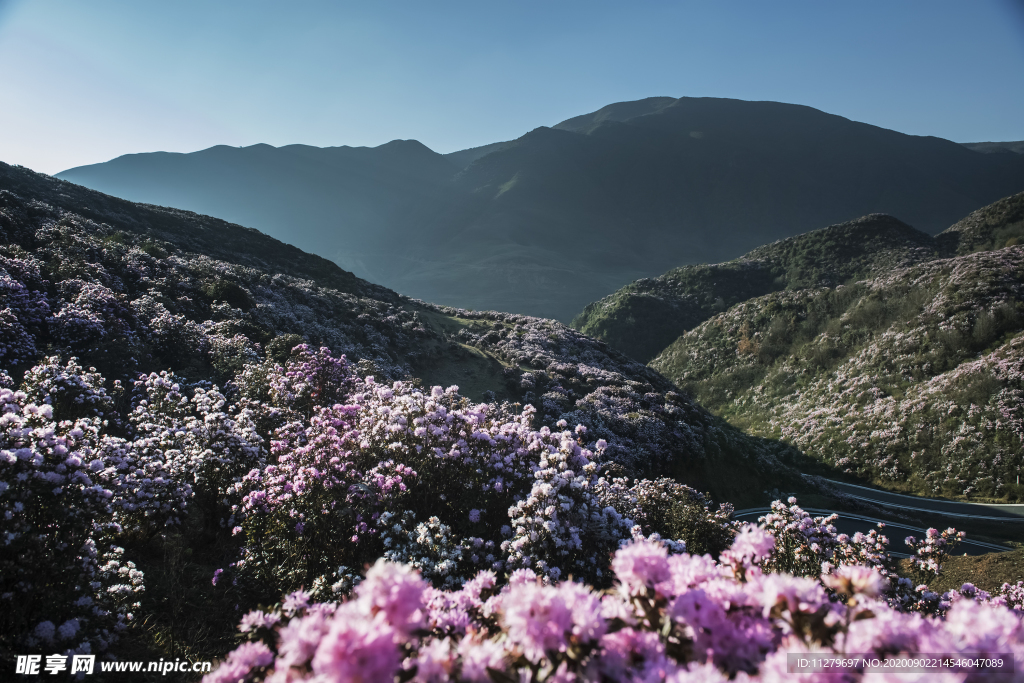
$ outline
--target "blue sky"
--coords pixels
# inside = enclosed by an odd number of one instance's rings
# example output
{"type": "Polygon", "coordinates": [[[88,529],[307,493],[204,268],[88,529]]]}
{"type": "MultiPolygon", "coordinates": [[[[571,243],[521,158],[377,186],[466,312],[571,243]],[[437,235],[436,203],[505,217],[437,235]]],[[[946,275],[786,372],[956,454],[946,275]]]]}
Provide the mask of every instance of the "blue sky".
{"type": "Polygon", "coordinates": [[[218,144],[378,145],[395,138],[414,138],[442,153],[507,139],[614,102],[653,96],[712,96],[797,103],[907,133],[964,141],[1024,139],[1024,2],[1010,0],[858,2],[712,2],[521,0],[506,3],[378,0],[357,3],[304,1],[0,0],[0,160],[49,173],[138,151],[194,151],[218,144]]]}

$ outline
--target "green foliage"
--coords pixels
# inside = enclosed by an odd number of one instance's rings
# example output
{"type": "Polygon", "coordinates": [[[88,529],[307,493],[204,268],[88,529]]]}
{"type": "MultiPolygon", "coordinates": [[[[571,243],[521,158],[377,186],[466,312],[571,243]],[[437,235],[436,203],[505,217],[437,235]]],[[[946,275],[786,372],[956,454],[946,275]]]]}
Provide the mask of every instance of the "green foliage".
{"type": "Polygon", "coordinates": [[[150,239],[146,239],[139,245],[140,249],[152,257],[160,259],[168,257],[168,252],[164,246],[150,239]]]}
{"type": "Polygon", "coordinates": [[[285,334],[274,337],[267,345],[267,354],[269,358],[282,365],[284,365],[291,358],[293,349],[297,346],[305,342],[304,338],[297,334],[285,334]]]}
{"type": "Polygon", "coordinates": [[[1024,414],[1015,405],[1023,396],[1024,339],[1021,313],[1024,284],[1023,253],[1018,248],[927,263],[847,287],[779,292],[738,305],[684,335],[651,363],[654,368],[668,375],[695,398],[739,426],[765,437],[784,437],[810,455],[851,474],[918,493],[1017,499],[1019,495],[1013,479],[1024,445],[1024,414]]]}
{"type": "MultiPolygon", "coordinates": [[[[936,256],[941,249],[934,239],[888,216],[870,215],[855,221],[825,228],[756,249],[734,261],[715,265],[683,266],[654,279],[639,280],[603,299],[587,306],[573,321],[573,326],[585,333],[599,338],[641,362],[650,361],[680,335],[736,304],[783,289],[795,290],[825,286],[834,287],[885,272],[897,265],[926,261],[936,256]]],[[[785,352],[784,329],[779,326],[763,352],[763,361],[768,362],[785,352]]],[[[877,302],[868,304],[862,316],[880,318],[890,314],[887,307],[877,302]]],[[[829,311],[837,302],[822,302],[829,311]]],[[[766,310],[764,315],[774,318],[776,311],[766,310]]],[[[851,294],[838,296],[841,301],[851,294]]]]}
{"type": "Polygon", "coordinates": [[[1024,237],[1024,192],[1000,200],[974,212],[942,233],[939,238],[947,241],[957,253],[961,255],[982,251],[999,249],[1017,245],[1024,237]]]}
{"type": "Polygon", "coordinates": [[[237,283],[229,280],[217,279],[204,285],[202,291],[212,301],[223,301],[236,308],[246,311],[252,310],[255,306],[256,302],[246,289],[237,283]]]}

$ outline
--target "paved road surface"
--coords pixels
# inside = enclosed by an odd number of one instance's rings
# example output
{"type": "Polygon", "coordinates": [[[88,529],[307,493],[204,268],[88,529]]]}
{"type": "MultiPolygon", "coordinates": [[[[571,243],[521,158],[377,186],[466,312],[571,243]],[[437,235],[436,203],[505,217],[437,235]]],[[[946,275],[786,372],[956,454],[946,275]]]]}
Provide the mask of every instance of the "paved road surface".
{"type": "Polygon", "coordinates": [[[948,517],[957,517],[1008,522],[1024,522],[1024,504],[992,504],[968,503],[898,494],[832,480],[827,480],[836,488],[851,497],[885,507],[923,512],[939,512],[948,517]]]}

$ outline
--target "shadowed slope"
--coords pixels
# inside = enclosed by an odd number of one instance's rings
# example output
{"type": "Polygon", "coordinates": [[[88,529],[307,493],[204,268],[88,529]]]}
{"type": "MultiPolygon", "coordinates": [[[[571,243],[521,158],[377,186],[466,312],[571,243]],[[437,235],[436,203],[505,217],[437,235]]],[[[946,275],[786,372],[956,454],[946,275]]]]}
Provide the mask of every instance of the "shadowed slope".
{"type": "Polygon", "coordinates": [[[652,277],[682,264],[724,262],[765,243],[874,212],[889,213],[928,233],[936,233],[967,213],[1024,187],[1024,155],[982,154],[950,141],[905,135],[798,105],[709,98],[658,98],[614,104],[511,141],[447,155],[436,154],[414,141],[397,141],[375,148],[219,147],[188,155],[137,155],[61,173],[61,177],[121,196],[220,215],[336,261],[346,270],[410,296],[464,308],[509,310],[568,321],[588,303],[640,277],[652,277]]]}

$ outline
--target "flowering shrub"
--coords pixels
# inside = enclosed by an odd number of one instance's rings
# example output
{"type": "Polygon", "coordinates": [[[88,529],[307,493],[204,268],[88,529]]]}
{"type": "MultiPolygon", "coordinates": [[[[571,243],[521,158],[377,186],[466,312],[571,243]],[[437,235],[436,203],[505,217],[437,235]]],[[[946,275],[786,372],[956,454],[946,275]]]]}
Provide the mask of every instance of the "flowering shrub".
{"type": "Polygon", "coordinates": [[[196,490],[201,504],[214,505],[232,490],[246,472],[263,462],[262,439],[257,432],[249,411],[229,406],[225,397],[215,385],[209,388],[194,387],[190,399],[185,393],[179,381],[167,372],[149,374],[135,382],[137,399],[129,418],[135,437],[131,449],[150,461],[160,462],[170,478],[196,490]]]}
{"type": "Polygon", "coordinates": [[[668,478],[653,480],[635,480],[630,487],[626,478],[614,478],[610,481],[603,479],[598,482],[598,495],[604,505],[611,505],[624,517],[635,521],[634,538],[637,534],[662,541],[670,549],[687,550],[694,554],[709,553],[716,557],[732,543],[732,504],[722,503],[716,511],[711,509],[708,497],[687,486],[668,478]]]}
{"type": "Polygon", "coordinates": [[[323,588],[344,585],[337,568],[358,566],[382,556],[412,564],[438,585],[456,587],[483,568],[504,569],[527,568],[554,579],[568,574],[596,579],[603,575],[604,557],[629,536],[631,523],[597,497],[599,478],[594,453],[583,445],[584,429],[557,432],[531,429],[532,407],[516,413],[485,404],[472,406],[452,388],[423,391],[406,382],[378,386],[372,377],[358,378],[344,359],[331,359],[324,348],[312,363],[307,349],[299,346],[292,361],[269,372],[266,380],[294,419],[275,430],[269,464],[246,474],[239,487],[243,499],[234,511],[245,545],[236,569],[243,575],[274,586],[323,588]],[[333,378],[301,411],[287,407],[308,388],[316,385],[326,366],[333,378]],[[314,402],[344,400],[327,408],[314,402]],[[299,387],[298,391],[282,391],[281,386],[299,387]],[[313,411],[307,422],[301,414],[313,411]]]}
{"type": "Polygon", "coordinates": [[[45,293],[45,282],[40,274],[40,262],[33,258],[10,259],[0,254],[0,362],[5,366],[14,366],[32,361],[38,352],[36,343],[38,336],[45,330],[45,322],[51,312],[45,293]]]}
{"type": "Polygon", "coordinates": [[[937,529],[931,528],[926,531],[925,537],[919,541],[913,536],[908,536],[905,540],[906,545],[913,551],[913,567],[927,577],[927,582],[941,575],[942,564],[944,560],[959,543],[964,540],[966,534],[953,528],[948,528],[940,533],[937,529]]]}
{"type": "Polygon", "coordinates": [[[777,539],[776,546],[764,565],[767,570],[813,577],[845,565],[862,565],[874,568],[884,576],[890,576],[888,549],[889,539],[879,531],[884,530],[884,523],[864,534],[858,531],[852,536],[839,533],[833,524],[838,518],[837,514],[824,517],[812,517],[797,505],[797,499],[790,497],[787,504],[780,501],[774,501],[771,505],[771,512],[758,520],[760,524],[777,539]]]}
{"type": "Polygon", "coordinates": [[[3,606],[3,638],[7,647],[59,643],[61,648],[77,652],[105,650],[132,617],[131,610],[138,607],[137,596],[144,590],[142,573],[122,558],[123,550],[112,545],[111,538],[120,530],[110,515],[116,503],[114,492],[103,483],[109,463],[104,457],[99,418],[90,417],[54,422],[52,405],[31,403],[25,392],[0,387],[0,533],[4,553],[0,554],[0,602],[3,606]]]}
{"type": "MultiPolygon", "coordinates": [[[[499,591],[490,572],[483,572],[458,591],[436,591],[411,567],[379,560],[348,601],[311,605],[307,593],[290,594],[278,608],[245,616],[241,628],[256,638],[240,646],[203,682],[336,680],[497,681],[667,681],[788,680],[787,654],[869,653],[883,660],[927,652],[1024,657],[1024,626],[1019,613],[966,584],[943,617],[901,613],[880,599],[890,584],[874,567],[850,564],[818,579],[766,573],[761,568],[775,544],[771,534],[747,526],[718,563],[707,555],[669,554],[662,544],[644,540],[634,541],[614,554],[615,587],[602,592],[577,582],[543,582],[528,570],[517,570],[499,591]]],[[[854,676],[860,670],[854,665],[827,673],[854,676]]],[[[986,674],[986,680],[1010,680],[1014,674],[986,674]]]]}

